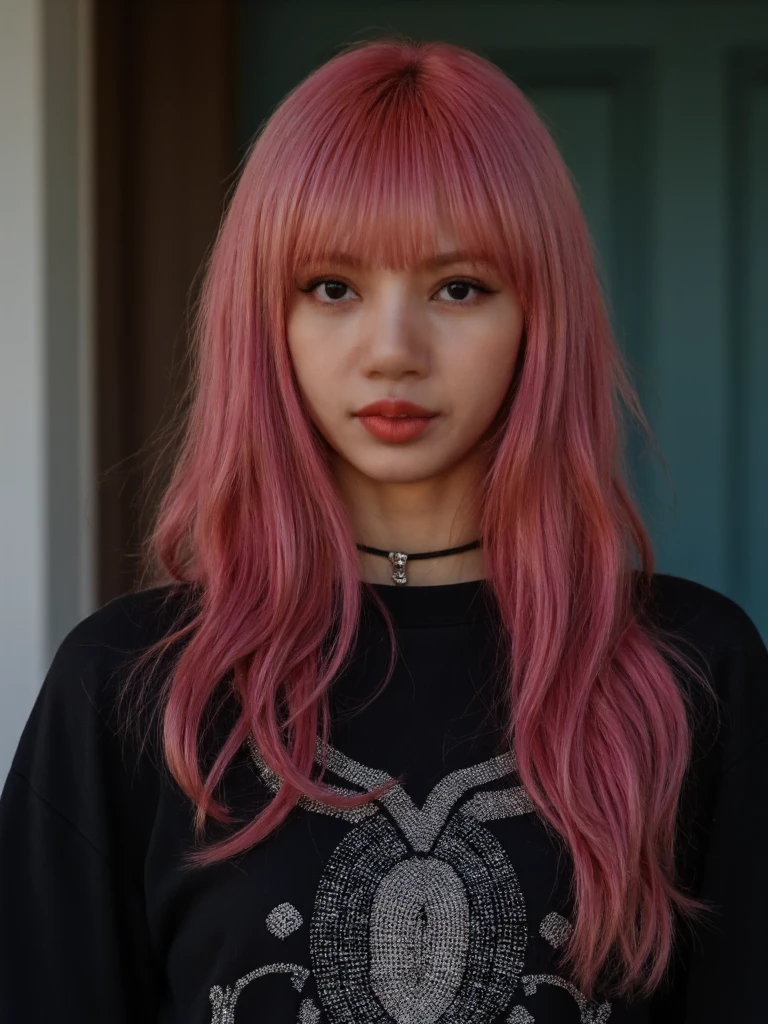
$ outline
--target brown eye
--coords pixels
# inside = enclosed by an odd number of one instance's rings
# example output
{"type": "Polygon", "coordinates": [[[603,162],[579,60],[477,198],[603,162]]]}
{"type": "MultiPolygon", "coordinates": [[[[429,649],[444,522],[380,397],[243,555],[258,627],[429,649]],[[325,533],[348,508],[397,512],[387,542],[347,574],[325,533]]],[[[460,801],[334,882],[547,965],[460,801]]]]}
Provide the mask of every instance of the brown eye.
{"type": "Polygon", "coordinates": [[[326,289],[326,297],[332,299],[339,299],[343,297],[343,292],[349,287],[342,282],[334,281],[323,282],[322,286],[326,289]]]}
{"type": "Polygon", "coordinates": [[[455,281],[447,285],[446,288],[449,292],[452,299],[459,300],[466,299],[469,291],[472,287],[471,283],[464,281],[455,281]]]}
{"type": "Polygon", "coordinates": [[[335,304],[339,304],[337,300],[343,299],[344,290],[350,290],[348,285],[336,279],[321,278],[313,280],[305,287],[300,290],[306,293],[313,294],[322,286],[325,291],[325,297],[322,296],[322,292],[318,292],[316,296],[317,300],[326,305],[335,304]]]}
{"type": "Polygon", "coordinates": [[[462,305],[469,305],[478,300],[479,296],[483,294],[490,294],[490,290],[474,282],[463,279],[455,279],[443,285],[440,291],[448,291],[450,295],[450,300],[451,304],[462,305]],[[466,301],[468,296],[468,291],[474,290],[477,294],[474,298],[470,297],[470,301],[466,301]]]}

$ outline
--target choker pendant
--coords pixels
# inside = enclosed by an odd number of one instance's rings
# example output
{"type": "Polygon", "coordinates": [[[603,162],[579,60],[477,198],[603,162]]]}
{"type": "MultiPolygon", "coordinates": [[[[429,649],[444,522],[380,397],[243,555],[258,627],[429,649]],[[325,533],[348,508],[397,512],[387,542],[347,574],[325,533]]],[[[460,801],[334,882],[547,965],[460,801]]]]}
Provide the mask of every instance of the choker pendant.
{"type": "Polygon", "coordinates": [[[482,547],[482,538],[473,542],[453,548],[432,552],[424,552],[408,554],[402,552],[388,551],[358,543],[356,546],[358,550],[388,558],[392,567],[392,578],[395,585],[407,585],[406,566],[408,559],[424,559],[458,554],[473,549],[482,547]]]}
{"type": "Polygon", "coordinates": [[[400,585],[407,584],[406,565],[408,558],[408,554],[401,552],[389,552],[388,557],[392,566],[392,578],[394,583],[400,585]]]}

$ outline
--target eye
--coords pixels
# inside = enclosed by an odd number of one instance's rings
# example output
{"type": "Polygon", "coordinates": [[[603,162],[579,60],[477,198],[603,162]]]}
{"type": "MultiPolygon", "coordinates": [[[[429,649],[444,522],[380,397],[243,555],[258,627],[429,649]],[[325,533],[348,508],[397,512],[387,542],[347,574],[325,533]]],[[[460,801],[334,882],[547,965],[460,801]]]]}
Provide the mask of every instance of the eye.
{"type": "Polygon", "coordinates": [[[303,292],[311,294],[315,292],[321,285],[326,287],[326,298],[321,298],[319,292],[316,297],[323,304],[329,305],[334,304],[340,304],[338,300],[342,297],[341,293],[346,289],[351,291],[350,286],[336,279],[326,278],[319,278],[312,281],[306,286],[300,289],[303,292]]]}
{"type": "Polygon", "coordinates": [[[469,305],[479,300],[479,296],[485,294],[491,294],[491,290],[477,283],[467,279],[458,278],[452,280],[440,287],[439,291],[451,289],[451,299],[449,304],[464,305],[469,305]],[[468,289],[472,289],[479,294],[469,301],[465,301],[466,295],[468,289]]]}
{"type": "MultiPolygon", "coordinates": [[[[448,304],[459,305],[470,305],[479,300],[482,295],[492,294],[492,290],[474,281],[462,278],[456,278],[447,282],[438,289],[438,293],[450,289],[448,304]],[[477,293],[474,297],[467,298],[467,290],[477,293]]],[[[318,278],[311,281],[304,287],[299,290],[305,293],[310,294],[322,304],[328,305],[341,304],[346,290],[352,292],[351,287],[338,279],[330,278],[318,278]],[[322,296],[321,288],[325,290],[325,297],[322,296]]]]}

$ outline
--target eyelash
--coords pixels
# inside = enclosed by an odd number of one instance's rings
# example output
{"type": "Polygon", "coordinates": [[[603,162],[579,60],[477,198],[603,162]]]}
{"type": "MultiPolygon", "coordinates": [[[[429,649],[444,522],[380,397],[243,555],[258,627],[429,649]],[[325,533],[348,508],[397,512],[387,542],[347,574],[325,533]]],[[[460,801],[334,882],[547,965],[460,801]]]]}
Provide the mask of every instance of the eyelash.
{"type": "MultiPolygon", "coordinates": [[[[469,285],[482,295],[494,294],[494,290],[486,287],[472,280],[465,278],[452,278],[441,285],[438,292],[452,284],[459,283],[469,285]]],[[[352,290],[347,283],[335,278],[321,277],[312,280],[309,284],[299,290],[303,292],[311,294],[320,284],[329,283],[339,284],[352,290]]],[[[481,300],[477,295],[474,299],[465,301],[450,301],[449,304],[459,306],[470,306],[481,300]]],[[[316,299],[312,298],[322,306],[342,305],[344,300],[334,300],[324,301],[316,299]]]]}

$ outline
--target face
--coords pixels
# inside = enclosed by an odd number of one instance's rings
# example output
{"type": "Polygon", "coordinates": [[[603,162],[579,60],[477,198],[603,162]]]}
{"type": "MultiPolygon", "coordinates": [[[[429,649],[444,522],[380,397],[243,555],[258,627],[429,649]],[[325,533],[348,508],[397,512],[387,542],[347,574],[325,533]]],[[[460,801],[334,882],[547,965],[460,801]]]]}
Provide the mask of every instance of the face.
{"type": "Polygon", "coordinates": [[[445,479],[466,469],[500,407],[513,378],[523,330],[523,312],[516,291],[491,267],[452,255],[458,248],[453,238],[442,233],[437,254],[444,263],[400,271],[336,261],[311,264],[298,270],[287,320],[288,345],[301,393],[312,420],[330,447],[337,476],[349,488],[357,483],[384,487],[445,479]],[[406,399],[437,414],[419,435],[403,441],[379,438],[367,430],[357,412],[368,404],[384,398],[406,399]]]}

